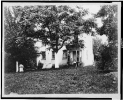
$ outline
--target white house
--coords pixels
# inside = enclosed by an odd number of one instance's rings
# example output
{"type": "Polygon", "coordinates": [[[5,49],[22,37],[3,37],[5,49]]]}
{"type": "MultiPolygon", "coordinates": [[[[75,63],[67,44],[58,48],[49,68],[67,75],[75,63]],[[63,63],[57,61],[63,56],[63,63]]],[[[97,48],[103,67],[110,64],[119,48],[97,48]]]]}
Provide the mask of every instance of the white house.
{"type": "Polygon", "coordinates": [[[83,34],[79,36],[79,39],[84,40],[84,48],[76,48],[72,47],[72,48],[68,50],[66,47],[67,46],[64,46],[59,50],[56,58],[58,59],[55,59],[55,53],[51,48],[50,50],[46,48],[48,48],[48,46],[44,46],[41,41],[37,41],[35,45],[35,46],[37,50],[37,65],[38,67],[39,63],[42,63],[43,65],[43,69],[47,68],[51,68],[54,63],[55,65],[55,61],[60,65],[66,65],[68,62],[69,60],[70,63],[77,62],[77,61],[83,63],[83,66],[93,65],[94,64],[94,60],[93,49],[92,37],[91,35],[83,34]],[[69,58],[68,56],[69,54],[69,58]]]}

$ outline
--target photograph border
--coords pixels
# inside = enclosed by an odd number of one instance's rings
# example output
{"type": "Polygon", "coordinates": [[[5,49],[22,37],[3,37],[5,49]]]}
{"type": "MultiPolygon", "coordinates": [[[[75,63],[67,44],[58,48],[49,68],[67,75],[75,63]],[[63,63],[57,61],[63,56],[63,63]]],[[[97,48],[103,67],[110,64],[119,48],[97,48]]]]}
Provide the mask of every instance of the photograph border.
{"type": "Polygon", "coordinates": [[[1,66],[2,64],[1,71],[1,98],[19,98],[23,99],[32,98],[47,98],[45,99],[54,98],[114,98],[119,99],[122,93],[121,86],[122,88],[122,71],[120,63],[121,65],[121,2],[108,2],[102,1],[104,2],[100,1],[101,2],[95,1],[88,1],[90,2],[86,1],[87,2],[79,1],[2,1],[1,4],[1,34],[2,32],[1,37],[1,59],[2,57],[1,66]],[[112,4],[110,5],[115,4],[119,5],[118,6],[118,94],[37,94],[31,95],[33,94],[25,95],[6,95],[2,94],[4,93],[4,67],[3,69],[4,65],[4,29],[3,24],[4,24],[3,20],[4,22],[3,8],[5,3],[43,3],[47,4],[48,3],[52,4],[57,3],[82,3],[87,4],[85,3],[89,4],[93,3],[112,4]]]}

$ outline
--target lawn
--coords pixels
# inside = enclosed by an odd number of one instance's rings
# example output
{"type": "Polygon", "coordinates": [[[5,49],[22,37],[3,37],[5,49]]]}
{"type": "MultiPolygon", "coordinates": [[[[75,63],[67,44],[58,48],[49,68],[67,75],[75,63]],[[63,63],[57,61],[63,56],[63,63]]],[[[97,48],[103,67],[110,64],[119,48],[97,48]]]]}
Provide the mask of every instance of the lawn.
{"type": "Polygon", "coordinates": [[[61,94],[66,94],[90,93],[116,93],[118,92],[117,85],[117,78],[114,74],[108,73],[104,73],[94,70],[96,69],[92,67],[94,66],[90,66],[88,67],[84,67],[61,69],[53,70],[55,69],[47,70],[33,71],[21,73],[9,73],[5,74],[5,94],[15,93],[22,94],[52,94],[56,93],[61,94]]]}

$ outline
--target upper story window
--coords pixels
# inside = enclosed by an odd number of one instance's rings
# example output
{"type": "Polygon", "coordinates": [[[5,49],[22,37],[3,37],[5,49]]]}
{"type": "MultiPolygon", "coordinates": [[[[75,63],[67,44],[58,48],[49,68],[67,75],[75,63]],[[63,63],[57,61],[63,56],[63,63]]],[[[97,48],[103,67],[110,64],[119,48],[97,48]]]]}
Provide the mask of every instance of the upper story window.
{"type": "Polygon", "coordinates": [[[63,50],[63,59],[67,59],[67,50],[63,50]]]}
{"type": "Polygon", "coordinates": [[[44,50],[42,53],[42,60],[46,60],[46,52],[44,50]]]}

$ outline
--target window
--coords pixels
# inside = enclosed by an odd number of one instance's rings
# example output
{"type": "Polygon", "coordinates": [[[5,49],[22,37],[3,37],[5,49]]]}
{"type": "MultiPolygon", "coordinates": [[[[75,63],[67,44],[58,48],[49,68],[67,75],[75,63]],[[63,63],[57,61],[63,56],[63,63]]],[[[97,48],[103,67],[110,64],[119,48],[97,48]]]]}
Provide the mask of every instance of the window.
{"type": "Polygon", "coordinates": [[[42,59],[45,60],[46,60],[46,53],[44,52],[42,52],[42,59]]]}
{"type": "Polygon", "coordinates": [[[67,59],[67,50],[63,50],[63,59],[67,59]]]}
{"type": "Polygon", "coordinates": [[[56,52],[52,51],[52,58],[54,61],[55,57],[55,53],[56,52]]]}

